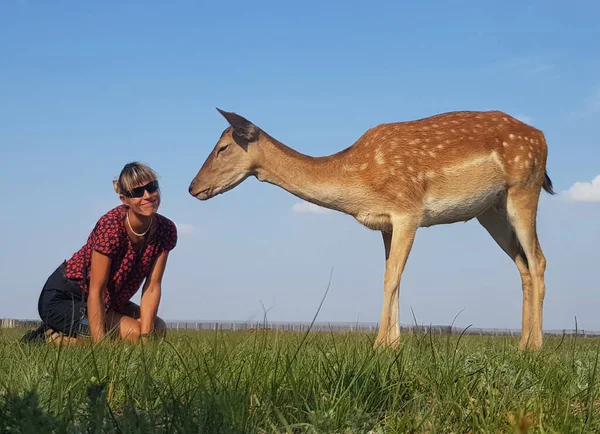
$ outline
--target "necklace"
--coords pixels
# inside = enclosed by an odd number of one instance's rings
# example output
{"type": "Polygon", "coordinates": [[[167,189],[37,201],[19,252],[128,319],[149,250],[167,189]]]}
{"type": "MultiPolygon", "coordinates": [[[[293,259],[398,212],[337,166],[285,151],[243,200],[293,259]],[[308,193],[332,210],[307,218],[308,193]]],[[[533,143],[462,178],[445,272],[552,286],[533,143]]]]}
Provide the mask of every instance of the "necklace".
{"type": "Polygon", "coordinates": [[[150,229],[152,225],[153,219],[153,217],[152,217],[147,229],[142,233],[141,234],[134,231],[130,223],[129,218],[129,213],[127,212],[126,216],[126,220],[130,230],[137,236],[139,237],[143,237],[150,229]]]}

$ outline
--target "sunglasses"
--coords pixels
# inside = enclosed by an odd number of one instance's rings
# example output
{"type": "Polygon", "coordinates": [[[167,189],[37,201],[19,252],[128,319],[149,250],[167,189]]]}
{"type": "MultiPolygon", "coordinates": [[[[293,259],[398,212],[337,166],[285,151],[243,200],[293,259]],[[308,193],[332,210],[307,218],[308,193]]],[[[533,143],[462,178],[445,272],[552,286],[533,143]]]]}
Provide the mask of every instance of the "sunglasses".
{"type": "Polygon", "coordinates": [[[124,192],[123,195],[129,198],[138,198],[144,196],[144,191],[148,191],[148,193],[153,193],[158,190],[159,185],[157,180],[154,180],[145,185],[137,187],[127,192],[124,192]]]}

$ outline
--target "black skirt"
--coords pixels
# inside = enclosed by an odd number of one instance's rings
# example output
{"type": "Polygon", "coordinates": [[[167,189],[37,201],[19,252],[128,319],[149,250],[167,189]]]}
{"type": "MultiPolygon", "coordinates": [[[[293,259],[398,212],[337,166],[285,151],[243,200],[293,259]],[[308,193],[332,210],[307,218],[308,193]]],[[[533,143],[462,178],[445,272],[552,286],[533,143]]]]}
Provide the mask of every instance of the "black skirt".
{"type": "Polygon", "coordinates": [[[87,299],[86,294],[80,287],[79,282],[66,278],[65,273],[65,263],[63,262],[50,276],[47,280],[41,292],[38,303],[38,311],[41,319],[45,326],[71,337],[76,337],[80,335],[90,336],[89,325],[87,318],[87,299]]]}

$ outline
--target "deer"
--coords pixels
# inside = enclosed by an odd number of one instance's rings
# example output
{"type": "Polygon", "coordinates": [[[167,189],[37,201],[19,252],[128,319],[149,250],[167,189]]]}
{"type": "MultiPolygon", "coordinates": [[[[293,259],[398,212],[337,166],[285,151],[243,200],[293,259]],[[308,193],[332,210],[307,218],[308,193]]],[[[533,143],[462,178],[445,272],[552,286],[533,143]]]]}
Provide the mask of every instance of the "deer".
{"type": "Polygon", "coordinates": [[[383,307],[374,347],[396,347],[400,339],[399,304],[400,281],[418,229],[476,219],[515,264],[520,274],[522,287],[522,326],[519,348],[537,350],[543,347],[543,303],[546,289],[545,280],[546,261],[538,238],[536,220],[541,189],[552,195],[554,190],[546,169],[548,151],[545,137],[542,131],[498,110],[447,112],[409,121],[383,123],[368,129],[350,146],[336,153],[320,157],[309,156],[287,146],[237,113],[216,108],[229,124],[189,185],[189,194],[198,200],[205,201],[234,188],[249,177],[275,185],[303,200],[351,216],[367,228],[381,233],[385,254],[385,270],[383,278],[383,307]]]}

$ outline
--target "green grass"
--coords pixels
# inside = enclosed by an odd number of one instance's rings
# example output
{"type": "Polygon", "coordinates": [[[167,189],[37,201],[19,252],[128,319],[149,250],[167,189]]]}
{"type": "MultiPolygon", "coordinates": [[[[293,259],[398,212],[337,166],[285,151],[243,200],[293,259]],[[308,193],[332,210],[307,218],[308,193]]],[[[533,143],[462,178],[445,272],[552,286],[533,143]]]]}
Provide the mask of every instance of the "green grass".
{"type": "Polygon", "coordinates": [[[544,350],[534,353],[519,351],[518,338],[403,334],[400,347],[392,351],[374,352],[372,346],[374,335],[355,333],[278,333],[270,331],[220,332],[169,332],[167,341],[142,344],[108,343],[67,348],[17,343],[23,331],[0,331],[0,432],[115,433],[389,433],[469,433],[528,432],[559,433],[600,431],[600,398],[598,394],[598,372],[599,340],[568,337],[546,337],[544,350]]]}

